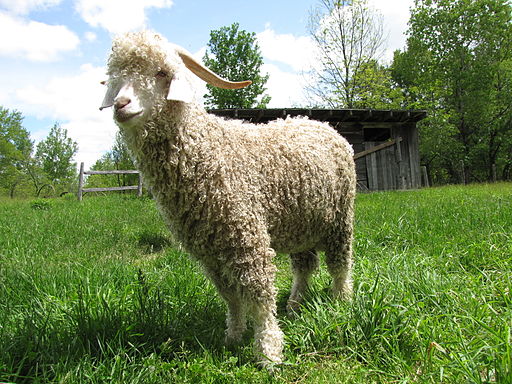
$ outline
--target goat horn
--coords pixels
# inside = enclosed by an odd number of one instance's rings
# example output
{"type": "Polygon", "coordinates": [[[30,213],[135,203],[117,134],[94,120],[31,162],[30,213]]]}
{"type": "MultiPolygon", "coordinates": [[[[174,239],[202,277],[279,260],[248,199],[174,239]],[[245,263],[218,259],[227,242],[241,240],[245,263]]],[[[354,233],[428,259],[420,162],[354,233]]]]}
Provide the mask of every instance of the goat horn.
{"type": "Polygon", "coordinates": [[[220,77],[216,74],[204,66],[191,56],[190,53],[180,49],[177,49],[177,53],[183,61],[186,67],[190,70],[201,79],[210,84],[217,87],[227,89],[240,89],[252,84],[252,81],[246,81],[234,82],[226,80],[220,77]]]}

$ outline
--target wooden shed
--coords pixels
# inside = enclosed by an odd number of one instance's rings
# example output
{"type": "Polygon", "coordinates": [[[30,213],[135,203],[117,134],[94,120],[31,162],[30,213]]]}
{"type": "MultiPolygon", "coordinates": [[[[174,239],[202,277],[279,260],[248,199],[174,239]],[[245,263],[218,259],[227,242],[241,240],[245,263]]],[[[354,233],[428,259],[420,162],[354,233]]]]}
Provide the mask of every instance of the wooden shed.
{"type": "Polygon", "coordinates": [[[214,114],[225,117],[241,119],[256,123],[265,123],[271,120],[288,116],[306,116],[312,119],[329,122],[334,128],[350,142],[354,149],[356,162],[358,187],[359,191],[370,191],[417,188],[421,187],[421,175],[419,159],[418,134],[417,122],[426,117],[426,111],[394,110],[321,109],[309,109],[291,108],[289,109],[221,109],[209,110],[214,114]]]}

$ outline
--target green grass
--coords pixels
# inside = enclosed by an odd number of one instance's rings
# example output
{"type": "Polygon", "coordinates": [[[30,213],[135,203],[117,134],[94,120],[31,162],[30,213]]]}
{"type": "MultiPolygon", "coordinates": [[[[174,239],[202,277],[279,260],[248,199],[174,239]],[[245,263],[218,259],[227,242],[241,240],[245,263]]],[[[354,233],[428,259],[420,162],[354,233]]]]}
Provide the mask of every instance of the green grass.
{"type": "Polygon", "coordinates": [[[253,365],[250,332],[241,348],[228,349],[223,346],[224,305],[198,267],[183,254],[166,229],[151,200],[111,195],[85,199],[81,204],[71,198],[43,201],[0,201],[0,382],[119,383],[335,383],[512,383],[512,184],[496,184],[359,195],[357,200],[355,256],[355,295],[351,304],[331,301],[328,290],[329,278],[324,266],[316,276],[302,312],[297,318],[287,318],[284,309],[291,282],[287,256],[278,255],[279,319],[286,336],[285,363],[272,374],[253,365]]]}

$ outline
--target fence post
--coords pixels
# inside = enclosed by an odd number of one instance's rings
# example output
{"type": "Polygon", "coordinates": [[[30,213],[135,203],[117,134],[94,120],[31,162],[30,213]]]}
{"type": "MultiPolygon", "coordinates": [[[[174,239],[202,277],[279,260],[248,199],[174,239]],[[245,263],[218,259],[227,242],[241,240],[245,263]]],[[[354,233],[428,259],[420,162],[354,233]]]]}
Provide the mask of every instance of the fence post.
{"type": "Polygon", "coordinates": [[[496,163],[492,164],[492,180],[495,184],[497,181],[497,177],[496,164],[494,164],[496,163]]]}
{"type": "Polygon", "coordinates": [[[78,190],[78,200],[81,201],[82,201],[83,193],[83,184],[84,166],[84,162],[81,162],[80,167],[79,181],[78,190]]]}
{"type": "Polygon", "coordinates": [[[137,196],[140,197],[142,196],[142,180],[140,172],[138,174],[138,183],[137,196]]]}

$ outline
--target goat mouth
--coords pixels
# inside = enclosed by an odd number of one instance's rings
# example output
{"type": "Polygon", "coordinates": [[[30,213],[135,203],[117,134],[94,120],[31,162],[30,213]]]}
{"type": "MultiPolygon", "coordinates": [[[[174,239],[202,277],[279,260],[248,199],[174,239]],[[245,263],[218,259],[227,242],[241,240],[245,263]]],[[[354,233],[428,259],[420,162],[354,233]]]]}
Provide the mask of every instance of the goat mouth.
{"type": "Polygon", "coordinates": [[[114,112],[114,116],[115,120],[121,123],[126,122],[132,119],[137,116],[142,114],[142,110],[134,112],[130,112],[126,111],[123,109],[119,109],[114,112]]]}

